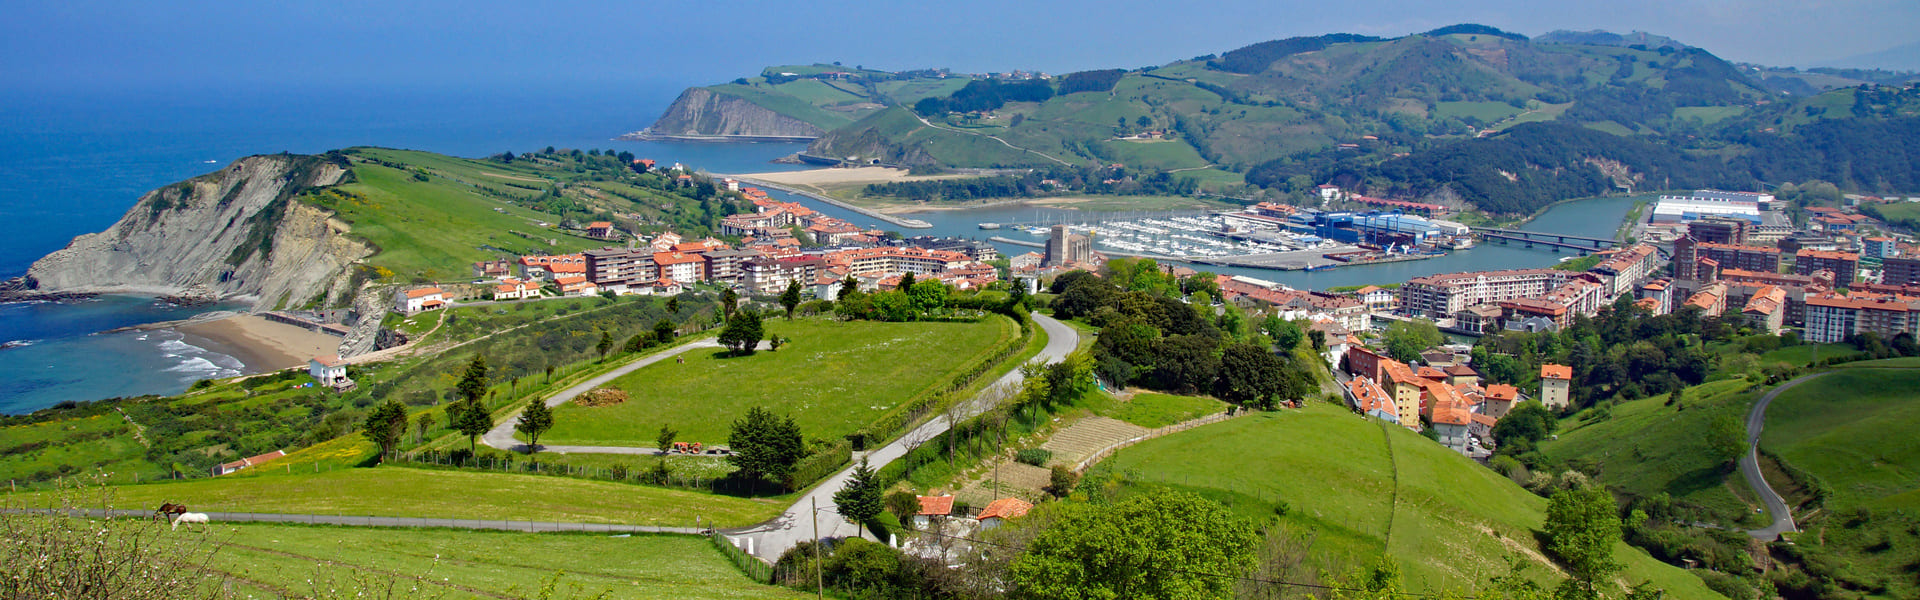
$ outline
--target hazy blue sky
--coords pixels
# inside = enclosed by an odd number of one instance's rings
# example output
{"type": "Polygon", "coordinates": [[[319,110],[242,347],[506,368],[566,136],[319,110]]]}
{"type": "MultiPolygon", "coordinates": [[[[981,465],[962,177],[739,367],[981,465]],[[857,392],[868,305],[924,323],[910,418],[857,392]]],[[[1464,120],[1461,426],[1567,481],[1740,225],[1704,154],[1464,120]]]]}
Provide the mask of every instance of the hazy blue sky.
{"type": "Polygon", "coordinates": [[[1645,30],[1700,46],[1730,60],[1780,65],[1804,65],[1908,44],[1920,16],[1920,3],[1913,0],[1620,0],[1580,3],[1492,0],[1425,2],[1366,0],[1217,0],[1209,2],[1110,0],[1054,3],[998,0],[947,3],[880,1],[861,2],[599,1],[546,2],[477,0],[422,2],[331,0],[324,2],[9,2],[0,37],[0,74],[15,90],[172,84],[304,85],[478,82],[489,84],[565,85],[583,82],[692,84],[713,82],[756,72],[764,64],[837,61],[889,69],[942,65],[964,71],[1036,69],[1054,72],[1117,66],[1145,66],[1284,37],[1339,32],[1394,36],[1467,21],[1532,35],[1555,29],[1645,30]]]}

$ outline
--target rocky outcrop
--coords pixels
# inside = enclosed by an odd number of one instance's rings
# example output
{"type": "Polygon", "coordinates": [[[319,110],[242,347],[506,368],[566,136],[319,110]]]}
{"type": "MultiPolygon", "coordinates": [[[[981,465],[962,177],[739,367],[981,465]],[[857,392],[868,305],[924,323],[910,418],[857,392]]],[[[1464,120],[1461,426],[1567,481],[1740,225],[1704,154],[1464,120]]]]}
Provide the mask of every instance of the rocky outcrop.
{"type": "Polygon", "coordinates": [[[648,131],[654,135],[677,136],[756,136],[817,137],[825,132],[821,128],[805,121],[770,110],[741,97],[697,87],[686,89],[648,131]]]}
{"type": "Polygon", "coordinates": [[[374,248],[346,235],[350,227],[329,211],[300,201],[298,195],[307,189],[339,183],[349,174],[342,162],[314,156],[270,155],[243,158],[223,170],[149,192],[108,231],[76,237],[68,246],[37,261],[22,281],[36,293],[47,294],[125,292],[171,296],[190,295],[255,300],[258,309],[305,305],[316,299],[335,306],[353,294],[349,265],[374,253],[374,248]]]}

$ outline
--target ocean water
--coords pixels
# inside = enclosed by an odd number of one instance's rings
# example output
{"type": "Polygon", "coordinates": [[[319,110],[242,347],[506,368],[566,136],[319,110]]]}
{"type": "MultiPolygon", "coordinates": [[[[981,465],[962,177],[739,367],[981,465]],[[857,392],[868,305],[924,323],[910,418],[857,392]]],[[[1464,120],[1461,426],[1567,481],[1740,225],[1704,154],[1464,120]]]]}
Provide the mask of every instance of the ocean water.
{"type": "MultiPolygon", "coordinates": [[[[460,156],[484,156],[506,151],[521,153],[546,147],[625,150],[666,162],[679,162],[722,173],[796,169],[767,161],[802,149],[801,144],[711,144],[614,141],[615,136],[647,126],[689,81],[627,87],[362,89],[305,87],[269,90],[152,89],[60,92],[0,90],[0,224],[0,279],[24,274],[34,260],[65,245],[73,236],[107,229],[148,190],[219,169],[240,156],[282,152],[308,153],[364,145],[427,150],[460,156]]],[[[110,296],[86,301],[0,304],[0,413],[27,412],[66,401],[178,392],[200,378],[235,375],[246,368],[233,357],[207,350],[170,331],[102,332],[139,324],[182,319],[210,309],[173,307],[150,298],[110,296]]]]}

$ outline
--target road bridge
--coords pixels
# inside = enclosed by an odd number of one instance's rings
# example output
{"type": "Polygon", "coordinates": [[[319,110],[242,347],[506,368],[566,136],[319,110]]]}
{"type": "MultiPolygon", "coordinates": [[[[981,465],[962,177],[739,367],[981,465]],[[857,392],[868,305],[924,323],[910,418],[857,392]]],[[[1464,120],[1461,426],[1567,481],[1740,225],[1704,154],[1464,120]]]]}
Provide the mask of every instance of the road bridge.
{"type": "Polygon", "coordinates": [[[1585,252],[1590,252],[1615,247],[1619,243],[1615,239],[1546,232],[1541,232],[1496,228],[1484,228],[1476,227],[1471,229],[1485,240],[1492,241],[1498,240],[1502,243],[1521,242],[1530,247],[1536,244],[1555,248],[1563,248],[1585,252]]]}

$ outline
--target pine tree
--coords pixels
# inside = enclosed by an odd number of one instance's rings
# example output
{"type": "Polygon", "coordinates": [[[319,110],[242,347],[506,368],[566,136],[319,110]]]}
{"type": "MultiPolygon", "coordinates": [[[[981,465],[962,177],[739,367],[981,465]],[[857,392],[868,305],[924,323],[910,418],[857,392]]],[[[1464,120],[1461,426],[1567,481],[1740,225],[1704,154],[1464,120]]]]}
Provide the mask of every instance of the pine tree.
{"type": "Polygon", "coordinates": [[[380,447],[380,456],[382,460],[388,457],[398,445],[409,424],[405,406],[397,401],[389,399],[370,412],[364,422],[363,436],[380,447]]]}
{"type": "Polygon", "coordinates": [[[453,424],[455,429],[469,438],[471,452],[477,451],[477,438],[486,433],[493,427],[492,416],[478,397],[471,400],[464,401],[449,408],[450,413],[453,417],[453,424]]]}
{"type": "Polygon", "coordinates": [[[484,355],[476,354],[470,362],[456,388],[464,399],[476,402],[484,396],[489,385],[488,374],[488,368],[484,355]]]}
{"type": "Polygon", "coordinates": [[[539,450],[538,438],[554,425],[554,417],[552,411],[542,400],[534,399],[522,412],[515,426],[517,432],[528,438],[527,453],[531,455],[539,450]]]}
{"type": "Polygon", "coordinates": [[[780,303],[785,308],[787,320],[792,320],[794,311],[800,303],[802,298],[802,291],[799,281],[791,281],[780,297],[780,303]]]}
{"type": "Polygon", "coordinates": [[[863,458],[844,487],[833,495],[837,508],[837,512],[848,520],[856,524],[856,537],[860,537],[865,523],[877,517],[884,508],[884,500],[881,485],[867,460],[863,458]]]}

